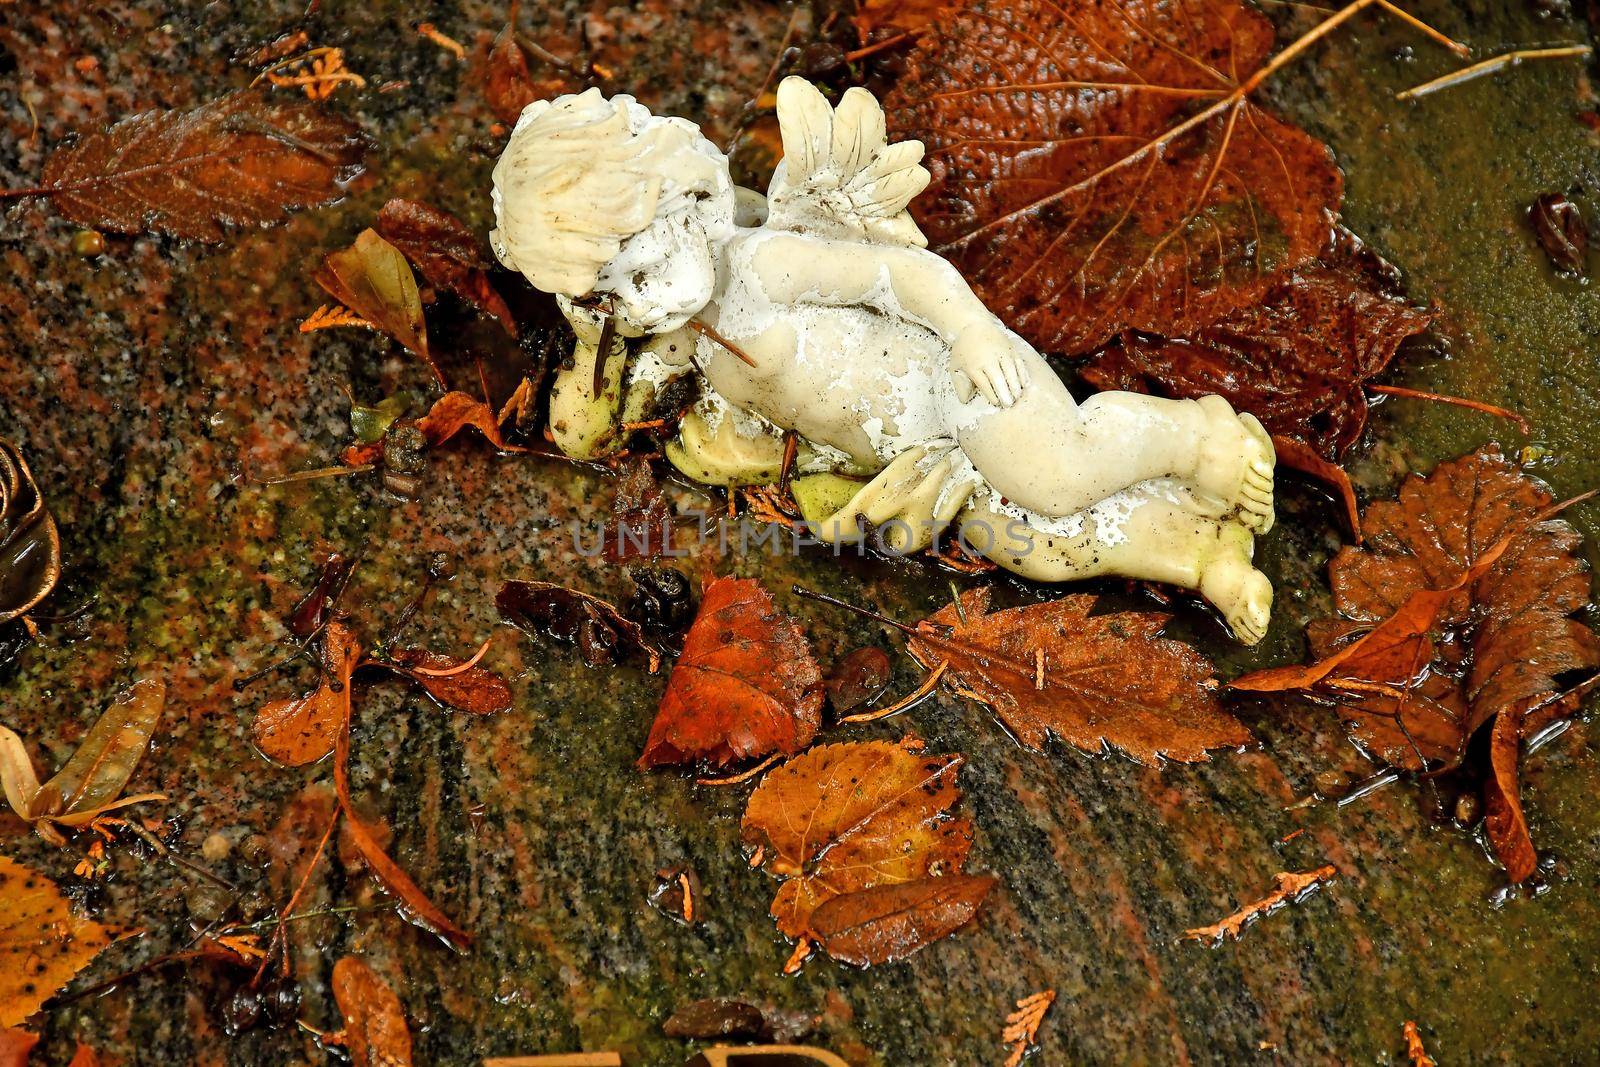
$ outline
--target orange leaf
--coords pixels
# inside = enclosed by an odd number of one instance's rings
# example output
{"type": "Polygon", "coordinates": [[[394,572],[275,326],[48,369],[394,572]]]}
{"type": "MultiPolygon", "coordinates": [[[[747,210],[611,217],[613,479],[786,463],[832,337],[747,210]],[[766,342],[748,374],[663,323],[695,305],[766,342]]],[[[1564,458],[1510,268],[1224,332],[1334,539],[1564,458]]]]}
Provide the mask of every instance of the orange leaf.
{"type": "Polygon", "coordinates": [[[377,232],[403,253],[433,286],[453,293],[499,320],[509,335],[517,336],[517,327],[508,307],[490,283],[486,270],[490,263],[480,250],[477,236],[467,225],[453,215],[420,202],[396,198],[388,201],[379,212],[375,225],[377,232]]]}
{"type": "Polygon", "coordinates": [[[1218,942],[1230,938],[1237,940],[1247,926],[1260,918],[1289,904],[1303,899],[1322,885],[1336,878],[1338,873],[1335,867],[1327,865],[1305,872],[1281,872],[1275,876],[1275,887],[1271,893],[1259,900],[1247,905],[1231,915],[1212,925],[1185,930],[1182,939],[1218,942]]]}
{"type": "Polygon", "coordinates": [[[793,619],[778,612],[766,590],[754,579],[719,578],[704,591],[698,615],[685,637],[683,651],[671,674],[639,765],[653,767],[704,760],[717,766],[779,752],[790,756],[810,743],[820,725],[822,677],[805,636],[793,619]]]}
{"type": "Polygon", "coordinates": [[[441,385],[445,384],[442,373],[430,354],[420,295],[412,270],[403,254],[371,228],[361,231],[351,246],[328,254],[313,276],[315,281],[341,304],[378,329],[389,334],[426,362],[441,385]]]}
{"type": "Polygon", "coordinates": [[[1093,615],[1096,597],[1080,594],[992,613],[988,612],[989,590],[981,587],[962,594],[960,612],[950,604],[922,623],[907,648],[925,668],[948,662],[946,677],[957,690],[990,706],[1011,733],[1027,746],[1041,751],[1051,735],[1088,752],[1101,752],[1108,744],[1142,763],[1153,764],[1162,758],[1189,763],[1206,759],[1209,749],[1240,746],[1250,740],[1249,732],[1216,702],[1210,662],[1192,648],[1158,635],[1167,617],[1146,611],[1093,615]]]}
{"type": "Polygon", "coordinates": [[[260,709],[252,726],[252,737],[258,748],[270,758],[290,766],[300,766],[317,761],[334,749],[336,735],[349,714],[351,678],[360,655],[359,639],[345,623],[335,620],[327,624],[323,640],[325,663],[321,682],[315,691],[302,697],[271,702],[260,709]]]}
{"type": "Polygon", "coordinates": [[[525,448],[508,443],[501,434],[499,417],[486,403],[460,391],[451,391],[437,400],[426,415],[417,420],[417,426],[424,434],[430,447],[436,447],[446,442],[467,426],[475,428],[501,452],[527,452],[525,448]]]}
{"type": "Polygon", "coordinates": [[[456,671],[465,661],[422,649],[403,648],[393,650],[391,654],[402,673],[420,685],[438,702],[447,707],[475,714],[493,714],[511,707],[512,697],[509,686],[499,674],[478,665],[456,671]],[[428,671],[455,671],[447,675],[420,673],[413,668],[422,668],[428,671]]]}
{"type": "Polygon", "coordinates": [[[33,1033],[12,1027],[0,1027],[0,1067],[27,1067],[29,1054],[32,1049],[39,1041],[39,1037],[33,1033]]]}
{"type": "Polygon", "coordinates": [[[0,855],[0,1027],[16,1027],[58,991],[112,941],[114,932],[96,922],[78,917],[52,881],[20,864],[0,855]]]}
{"type": "Polygon", "coordinates": [[[93,1048],[79,1041],[76,1045],[73,1057],[69,1062],[68,1067],[100,1067],[101,1062],[100,1058],[93,1048]]]}
{"type": "Polygon", "coordinates": [[[359,957],[348,956],[339,960],[333,968],[332,985],[335,998],[345,1022],[341,1037],[355,1067],[409,1067],[412,1063],[412,1040],[406,1022],[403,1006],[391,988],[359,957]]]}
{"type": "Polygon", "coordinates": [[[1001,1042],[1012,1046],[1003,1067],[1018,1067],[1029,1049],[1036,1039],[1037,1033],[1045,1015],[1056,999],[1056,992],[1051,988],[1018,1000],[1016,1010],[1007,1016],[1001,1042]]]}
{"type": "Polygon", "coordinates": [[[998,880],[992,876],[953,874],[907,882],[881,885],[829,898],[811,913],[808,932],[832,958],[861,967],[901,960],[969,923],[998,880]]]}
{"type": "Polygon", "coordinates": [[[877,742],[826,745],[809,751],[767,774],[750,798],[742,824],[743,841],[763,849],[769,871],[785,879],[770,908],[782,933],[798,938],[808,930],[812,912],[829,898],[877,886],[909,882],[959,871],[971,846],[972,821],[950,814],[962,795],[955,780],[962,756],[921,756],[917,742],[877,742]]]}
{"type": "Polygon", "coordinates": [[[94,228],[129,233],[152,231],[208,242],[223,240],[223,225],[267,225],[281,222],[290,208],[326,204],[343,195],[342,183],[358,174],[367,143],[354,123],[326,109],[245,90],[185,111],[150,111],[124,119],[103,132],[90,134],[55,151],[45,165],[41,190],[67,218],[94,228]]]}
{"type": "Polygon", "coordinates": [[[877,31],[887,29],[906,31],[922,31],[952,6],[951,0],[860,0],[853,21],[863,41],[867,40],[877,31]]]}
{"type": "Polygon", "coordinates": [[[1406,1043],[1407,1056],[1412,1067],[1436,1067],[1435,1061],[1426,1051],[1417,1024],[1413,1021],[1408,1020],[1404,1024],[1403,1030],[1406,1043]]]}
{"type": "Polygon", "coordinates": [[[923,141],[934,182],[911,207],[934,248],[957,265],[989,307],[1043,351],[1088,353],[1129,328],[1165,336],[1188,334],[1258,300],[1277,277],[1321,253],[1342,197],[1342,178],[1325,145],[1250,102],[1244,95],[1276,40],[1272,22],[1237,2],[1176,5],[1159,0],[1104,4],[1081,0],[974,0],[933,23],[886,102],[893,137],[923,141]]]}

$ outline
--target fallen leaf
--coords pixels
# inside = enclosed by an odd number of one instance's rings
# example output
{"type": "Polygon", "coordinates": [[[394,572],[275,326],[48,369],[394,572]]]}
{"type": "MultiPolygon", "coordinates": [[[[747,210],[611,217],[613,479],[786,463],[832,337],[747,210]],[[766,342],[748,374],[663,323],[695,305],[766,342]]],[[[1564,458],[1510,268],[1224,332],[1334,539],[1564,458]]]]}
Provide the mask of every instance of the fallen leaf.
{"type": "Polygon", "coordinates": [[[646,768],[703,761],[718,766],[775,753],[793,755],[812,741],[821,723],[821,674],[804,634],[792,618],[779,612],[758,580],[725,578],[716,579],[703,593],[698,615],[686,635],[683,650],[672,670],[639,765],[646,768]]]}
{"type": "Polygon", "coordinates": [[[797,939],[809,930],[814,909],[833,897],[877,886],[910,882],[960,871],[971,845],[972,822],[950,812],[962,796],[955,779],[964,758],[958,755],[928,756],[918,752],[919,742],[872,742],[826,745],[804,753],[768,773],[751,796],[742,822],[743,841],[762,850],[768,871],[784,879],[770,908],[781,932],[797,939]]]}
{"type": "Polygon", "coordinates": [[[49,196],[63,216],[96,229],[132,233],[148,230],[208,242],[221,241],[223,224],[264,226],[281,222],[291,208],[327,204],[343,195],[343,184],[357,174],[368,144],[354,123],[324,108],[243,90],[190,110],[147,112],[121,120],[103,132],[90,134],[56,150],[45,164],[39,195],[49,196]]]}
{"type": "Polygon", "coordinates": [[[1575,529],[1551,517],[1553,496],[1543,484],[1518,470],[1493,445],[1438,466],[1428,478],[1409,477],[1394,501],[1373,504],[1363,520],[1367,546],[1344,548],[1329,566],[1338,618],[1315,621],[1309,629],[1315,663],[1254,672],[1231,683],[1235,689],[1259,692],[1311,690],[1335,702],[1355,742],[1389,764],[1411,771],[1455,766],[1465,756],[1468,739],[1493,719],[1485,800],[1490,841],[1514,882],[1532,876],[1535,860],[1515,782],[1521,740],[1573,709],[1557,699],[1563,678],[1600,668],[1600,638],[1574,614],[1590,603],[1590,577],[1575,529]]]}
{"type": "Polygon", "coordinates": [[[1076,355],[1096,349],[1127,329],[1167,336],[1189,335],[1260,299],[1279,277],[1322,253],[1341,200],[1342,177],[1325,145],[1247,100],[1246,92],[1276,40],[1267,18],[1232,0],[1183,5],[1147,0],[1108,4],[1077,0],[976,0],[933,22],[886,101],[893,138],[922,140],[933,184],[911,206],[932,247],[954,263],[992,310],[1042,350],[1076,355]]]}
{"type": "Polygon", "coordinates": [[[25,459],[17,447],[0,438],[0,623],[10,622],[31,610],[53,590],[61,574],[61,549],[58,529],[25,459]]]}
{"type": "Polygon", "coordinates": [[[1563,194],[1547,193],[1536,198],[1528,210],[1528,220],[1541,246],[1557,270],[1566,273],[1581,275],[1585,273],[1588,253],[1588,227],[1578,206],[1563,194]]]}
{"type": "Polygon", "coordinates": [[[998,880],[988,875],[951,874],[908,882],[885,884],[833,897],[816,907],[810,917],[808,934],[835,960],[862,967],[901,960],[969,923],[998,880]]]}
{"type": "Polygon", "coordinates": [[[1055,600],[989,613],[987,587],[963,592],[959,609],[949,604],[919,626],[907,649],[928,670],[948,662],[945,679],[959,692],[990,706],[1009,731],[1028,747],[1041,751],[1050,735],[1090,753],[1113,747],[1139,762],[1153,765],[1163,758],[1181,762],[1204,761],[1210,749],[1239,747],[1251,740],[1248,730],[1218,704],[1210,661],[1188,645],[1158,636],[1168,617],[1152,612],[1092,613],[1097,601],[1092,595],[1072,594],[1055,600]]]}
{"type": "Polygon", "coordinates": [[[99,923],[75,916],[54,882],[7,857],[0,856],[0,1027],[15,1027],[36,1011],[113,940],[113,932],[99,923]]]}
{"type": "Polygon", "coordinates": [[[419,684],[432,697],[446,707],[479,715],[492,714],[507,710],[512,705],[512,695],[508,684],[499,674],[478,665],[458,670],[465,661],[423,649],[400,648],[391,650],[390,656],[402,674],[419,684]],[[415,670],[419,667],[429,671],[456,671],[445,675],[420,673],[415,670]]]}
{"type": "Polygon", "coordinates": [[[725,998],[708,998],[679,1006],[662,1025],[662,1033],[669,1038],[693,1040],[748,1039],[765,1039],[768,1028],[765,1018],[760,1008],[744,1002],[725,998]]]}
{"type": "Polygon", "coordinates": [[[1407,1020],[1403,1028],[1408,1059],[1412,1067],[1436,1067],[1436,1063],[1428,1054],[1423,1044],[1417,1024],[1413,1021],[1407,1020]]]}
{"type": "Polygon", "coordinates": [[[1035,1041],[1044,1017],[1056,999],[1056,992],[1051,988],[1017,1000],[1016,1010],[1007,1016],[1001,1039],[1002,1043],[1009,1045],[1010,1050],[1003,1067],[1018,1067],[1035,1041]]]}
{"type": "Polygon", "coordinates": [[[879,31],[921,32],[953,6],[953,0],[860,0],[852,19],[862,40],[866,41],[879,31]]]}
{"type": "Polygon", "coordinates": [[[832,667],[822,682],[835,715],[847,714],[875,699],[887,687],[892,676],[892,665],[886,652],[875,646],[867,646],[852,651],[832,667]]]}
{"type": "Polygon", "coordinates": [[[1317,264],[1294,272],[1267,289],[1258,300],[1238,309],[1184,338],[1168,339],[1129,333],[1094,359],[1080,375],[1096,388],[1130,390],[1183,399],[1215,394],[1259,418],[1270,433],[1302,443],[1325,460],[1335,460],[1359,439],[1369,413],[1364,385],[1387,368],[1402,341],[1426,328],[1433,316],[1387,291],[1377,279],[1349,264],[1317,264]]]}
{"type": "Polygon", "coordinates": [[[12,1027],[0,1027],[0,1067],[28,1067],[29,1055],[32,1049],[40,1040],[38,1035],[12,1027]]]}
{"type": "Polygon", "coordinates": [[[495,39],[488,55],[485,94],[491,112],[500,122],[514,124],[528,104],[547,95],[532,76],[526,55],[516,39],[515,14],[495,39]]]}
{"type": "Polygon", "coordinates": [[[391,988],[359,957],[346,956],[333,965],[332,986],[336,1001],[344,1020],[344,1027],[338,1036],[346,1048],[355,1067],[409,1067],[412,1063],[412,1041],[406,1022],[403,1006],[391,988]]]}
{"type": "Polygon", "coordinates": [[[263,754],[280,763],[290,766],[301,766],[321,759],[334,750],[336,737],[349,712],[351,697],[351,677],[360,658],[360,643],[353,630],[344,622],[335,619],[327,624],[322,642],[323,658],[321,678],[316,690],[301,697],[270,702],[259,710],[252,725],[252,739],[263,754]]]}
{"type": "MultiPolygon", "coordinates": [[[[470,426],[478,431],[500,452],[521,453],[529,450],[506,440],[501,430],[501,424],[509,410],[498,416],[487,403],[461,391],[450,391],[435,401],[427,414],[416,420],[416,426],[423,434],[427,447],[434,448],[446,443],[462,430],[470,426]]],[[[374,462],[383,455],[383,443],[380,441],[349,447],[341,457],[346,466],[357,466],[374,462]]]]}
{"type": "Polygon", "coordinates": [[[314,280],[336,300],[375,327],[393,337],[426,362],[441,385],[445,384],[443,375],[430,353],[420,294],[411,267],[399,249],[370,228],[361,232],[351,246],[328,254],[313,276],[314,280]]]}
{"type": "Polygon", "coordinates": [[[1267,896],[1243,907],[1231,915],[1211,925],[1186,930],[1181,939],[1219,943],[1227,938],[1239,939],[1247,926],[1264,916],[1289,904],[1300,901],[1320,887],[1336,878],[1339,872],[1331,865],[1324,865],[1313,870],[1302,872],[1281,872],[1276,875],[1274,889],[1267,896]]]}
{"type": "Polygon", "coordinates": [[[478,239],[473,230],[453,215],[417,201],[396,198],[389,200],[379,212],[375,225],[376,231],[405,255],[434,287],[452,292],[475,307],[497,318],[512,337],[517,336],[517,327],[508,307],[490,282],[487,273],[490,262],[480,249],[478,239]]]}
{"type": "Polygon", "coordinates": [[[101,1059],[93,1048],[80,1041],[76,1045],[73,1055],[67,1067],[100,1067],[101,1059]]]}
{"type": "Polygon", "coordinates": [[[602,557],[609,563],[618,563],[661,556],[672,549],[672,511],[662,496],[660,482],[648,462],[641,458],[623,461],[610,519],[601,528],[602,557]]]}
{"type": "Polygon", "coordinates": [[[321,564],[317,584],[292,610],[285,626],[292,635],[303,640],[312,636],[327,623],[334,605],[348,583],[358,560],[333,551],[321,564]]]}
{"type": "Polygon", "coordinates": [[[512,580],[504,583],[496,596],[496,605],[501,618],[531,635],[541,633],[578,647],[585,662],[594,668],[614,663],[618,652],[645,656],[653,673],[660,665],[660,652],[646,637],[641,627],[611,603],[574,589],[547,582],[512,580]]]}
{"type": "Polygon", "coordinates": [[[122,792],[145,753],[164,708],[166,690],[163,682],[147,679],[136,683],[103,713],[65,764],[42,787],[38,784],[35,771],[19,735],[0,725],[0,778],[8,803],[19,816],[32,823],[42,836],[59,838],[54,826],[80,827],[109,811],[164,797],[160,794],[142,794],[122,798],[122,792]]]}

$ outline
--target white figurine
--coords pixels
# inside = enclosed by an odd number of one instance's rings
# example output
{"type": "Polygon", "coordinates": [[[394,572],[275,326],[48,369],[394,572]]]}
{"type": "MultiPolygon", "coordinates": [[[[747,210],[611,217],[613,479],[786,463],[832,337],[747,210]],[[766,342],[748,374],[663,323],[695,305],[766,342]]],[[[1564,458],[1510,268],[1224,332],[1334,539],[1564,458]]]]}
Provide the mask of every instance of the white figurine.
{"type": "Polygon", "coordinates": [[[834,110],[810,83],[791,76],[776,95],[785,154],[766,197],[732,186],[726,157],[687,120],[653,116],[628,95],[605,99],[597,89],[528,105],[494,171],[495,250],[501,261],[558,298],[581,343],[552,391],[552,429],[566,453],[589,459],[614,444],[618,422],[637,415],[666,380],[690,371],[702,376],[702,396],[667,452],[676,466],[698,481],[723,485],[771,483],[779,473],[787,430],[801,441],[795,494],[829,540],[854,539],[864,518],[902,551],[927,545],[939,528],[955,521],[975,547],[1005,569],[1046,582],[1113,574],[1194,588],[1220,609],[1239,640],[1255,644],[1267,629],[1272,596],[1270,581],[1251,565],[1255,536],[1273,525],[1274,450],[1261,424],[1215,396],[1179,402],[1123,392],[1099,393],[1079,405],[1040,354],[991,314],[952,266],[932,252],[905,208],[928,183],[920,142],[886,143],[884,113],[870,92],[853,87],[834,110]],[[625,382],[621,344],[597,348],[604,336],[642,337],[625,382]]]}

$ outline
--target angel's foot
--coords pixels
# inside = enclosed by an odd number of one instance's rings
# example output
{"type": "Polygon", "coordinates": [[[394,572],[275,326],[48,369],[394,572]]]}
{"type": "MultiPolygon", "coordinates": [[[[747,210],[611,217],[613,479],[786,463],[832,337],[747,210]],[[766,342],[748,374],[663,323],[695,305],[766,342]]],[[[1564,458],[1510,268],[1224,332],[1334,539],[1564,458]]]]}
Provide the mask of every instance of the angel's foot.
{"type": "Polygon", "coordinates": [[[1206,416],[1206,427],[1201,439],[1195,484],[1199,491],[1220,500],[1226,513],[1251,533],[1266,533],[1274,524],[1274,472],[1276,457],[1270,437],[1257,419],[1248,413],[1239,416],[1224,398],[1213,395],[1200,398],[1197,402],[1206,416]]]}
{"type": "Polygon", "coordinates": [[[1270,619],[1273,591],[1270,580],[1252,565],[1253,537],[1249,530],[1234,521],[1222,524],[1215,547],[1202,566],[1199,590],[1204,597],[1219,610],[1236,638],[1246,645],[1255,645],[1265,635],[1270,619]]]}

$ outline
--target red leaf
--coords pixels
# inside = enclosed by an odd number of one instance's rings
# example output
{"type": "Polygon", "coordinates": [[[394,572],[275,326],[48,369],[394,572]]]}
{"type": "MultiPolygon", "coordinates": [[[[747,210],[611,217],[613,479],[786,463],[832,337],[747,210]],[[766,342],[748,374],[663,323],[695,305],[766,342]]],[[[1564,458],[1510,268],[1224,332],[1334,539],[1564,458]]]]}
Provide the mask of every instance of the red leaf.
{"type": "Polygon", "coordinates": [[[480,666],[473,666],[448,675],[424,674],[407,668],[422,668],[433,671],[453,670],[465,661],[422,649],[402,648],[391,651],[392,658],[405,675],[421,686],[436,700],[447,707],[479,715],[494,714],[508,709],[513,701],[509,686],[499,674],[480,666]]]}
{"type": "Polygon", "coordinates": [[[342,184],[358,174],[367,144],[356,125],[326,108],[245,90],[186,111],[153,111],[125,118],[103,132],[90,134],[55,151],[44,166],[42,190],[69,219],[99,229],[131,233],[149,230],[212,243],[223,239],[222,224],[267,225],[281,222],[290,208],[326,204],[343,195],[342,184]]]}
{"type": "Polygon", "coordinates": [[[0,1027],[0,1067],[27,1067],[30,1050],[41,1040],[37,1035],[14,1027],[0,1027]]]}
{"type": "Polygon", "coordinates": [[[956,874],[897,884],[882,885],[831,898],[811,912],[810,933],[831,957],[861,967],[901,960],[965,925],[974,918],[982,902],[998,882],[993,876],[956,874]]]}
{"type": "Polygon", "coordinates": [[[544,96],[533,79],[525,53],[516,40],[514,25],[509,23],[496,38],[489,54],[485,93],[491,113],[500,121],[507,124],[514,124],[527,104],[544,96]]]}
{"type": "Polygon", "coordinates": [[[790,756],[810,743],[820,726],[821,675],[806,638],[792,619],[776,610],[769,594],[753,579],[720,578],[706,588],[698,614],[686,636],[683,651],[671,674],[639,765],[645,768],[703,760],[717,766],[778,752],[790,756]]]}
{"type": "Polygon", "coordinates": [[[1244,87],[1271,50],[1276,35],[1268,19],[1239,3],[1172,4],[1161,0],[974,0],[933,23],[886,102],[894,137],[923,141],[934,182],[911,207],[934,248],[957,265],[991,309],[1043,351],[1087,353],[1129,329],[1165,336],[1187,335],[1260,300],[1277,277],[1321,254],[1341,198],[1342,179],[1325,145],[1244,99],[1244,87]]]}
{"type": "Polygon", "coordinates": [[[407,1027],[403,1007],[392,989],[358,957],[344,957],[334,965],[332,977],[333,992],[345,1024],[340,1036],[355,1067],[409,1067],[412,1063],[412,1040],[407,1027]]]}
{"type": "Polygon", "coordinates": [[[396,198],[389,200],[378,213],[375,230],[404,254],[433,286],[453,293],[499,320],[512,337],[517,336],[517,327],[508,307],[490,283],[486,270],[491,265],[480,249],[477,237],[467,225],[453,215],[420,202],[396,198]]]}
{"type": "Polygon", "coordinates": [[[359,640],[347,625],[336,620],[328,623],[323,639],[324,667],[322,682],[312,693],[293,699],[272,701],[260,708],[252,725],[252,737],[257,747],[270,758],[290,766],[301,766],[321,759],[334,749],[336,736],[342,723],[348,719],[351,698],[350,681],[360,654],[359,640]]]}

